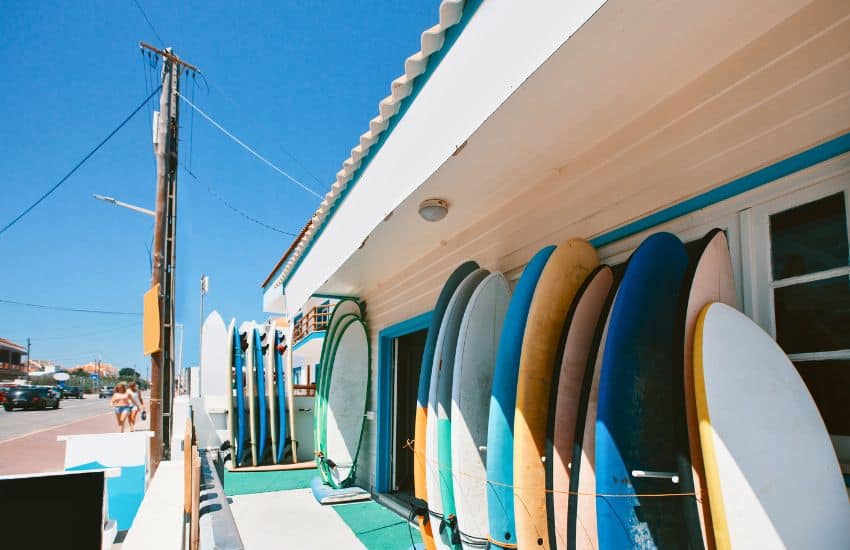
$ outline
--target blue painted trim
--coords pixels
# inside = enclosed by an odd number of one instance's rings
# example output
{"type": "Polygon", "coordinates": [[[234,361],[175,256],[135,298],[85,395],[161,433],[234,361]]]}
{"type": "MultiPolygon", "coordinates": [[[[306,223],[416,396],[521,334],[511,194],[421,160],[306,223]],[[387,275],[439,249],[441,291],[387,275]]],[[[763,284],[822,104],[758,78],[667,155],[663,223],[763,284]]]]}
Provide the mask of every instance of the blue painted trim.
{"type": "Polygon", "coordinates": [[[591,239],[590,242],[596,249],[701,209],[751,190],[844,153],[850,151],[850,132],[807,150],[713,189],[705,193],[679,203],[591,239]]]}
{"type": "Polygon", "coordinates": [[[293,346],[293,353],[309,341],[320,338],[324,338],[326,334],[326,331],[317,331],[311,333],[306,337],[293,346]]]}
{"type": "MultiPolygon", "coordinates": [[[[413,102],[454,44],[479,7],[483,4],[484,0],[468,0],[464,6],[460,21],[454,26],[446,30],[443,47],[438,51],[429,57],[425,71],[414,80],[412,93],[402,100],[398,113],[390,119],[387,129],[379,136],[378,140],[369,150],[363,159],[359,168],[354,172],[350,181],[340,194],[317,231],[308,244],[306,248],[296,261],[292,269],[283,281],[282,288],[285,289],[286,285],[330,222],[337,209],[341,206],[347,196],[359,181],[365,171],[380,150],[413,102]]],[[[273,277],[277,276],[277,270],[273,277]]]]}
{"type": "Polygon", "coordinates": [[[390,465],[392,433],[392,341],[397,338],[430,327],[433,311],[429,311],[381,330],[378,336],[378,347],[377,410],[377,442],[375,472],[375,492],[380,493],[386,493],[390,491],[391,485],[391,470],[390,465]]]}

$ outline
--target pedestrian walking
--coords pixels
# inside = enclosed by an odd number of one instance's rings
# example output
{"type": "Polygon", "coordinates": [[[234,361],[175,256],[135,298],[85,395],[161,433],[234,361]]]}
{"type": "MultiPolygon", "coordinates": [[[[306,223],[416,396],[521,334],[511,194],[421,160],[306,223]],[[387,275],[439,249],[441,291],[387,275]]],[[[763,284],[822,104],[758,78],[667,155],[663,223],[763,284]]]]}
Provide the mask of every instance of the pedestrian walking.
{"type": "Polygon", "coordinates": [[[124,432],[125,423],[127,420],[132,410],[131,399],[126,386],[124,383],[118,383],[116,386],[110,402],[110,404],[114,409],[118,426],[120,432],[124,432]]]}
{"type": "Polygon", "coordinates": [[[142,394],[136,382],[134,381],[129,383],[128,394],[130,396],[131,410],[128,417],[130,431],[135,431],[135,426],[136,420],[140,412],[142,412],[142,420],[145,420],[146,416],[146,406],[144,402],[142,394]]]}

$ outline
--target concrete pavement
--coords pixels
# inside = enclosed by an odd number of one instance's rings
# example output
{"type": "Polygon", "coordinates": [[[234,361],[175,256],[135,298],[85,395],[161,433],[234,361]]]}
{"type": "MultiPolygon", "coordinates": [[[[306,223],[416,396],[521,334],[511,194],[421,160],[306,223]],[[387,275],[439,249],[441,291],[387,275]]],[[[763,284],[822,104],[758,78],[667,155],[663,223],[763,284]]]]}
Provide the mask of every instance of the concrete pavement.
{"type": "MultiPolygon", "coordinates": [[[[61,471],[64,467],[65,444],[56,440],[58,435],[67,435],[110,432],[117,431],[117,425],[114,414],[109,405],[109,400],[89,396],[82,400],[61,400],[59,410],[33,411],[0,411],[0,475],[61,471]]],[[[148,429],[149,421],[137,422],[136,429],[148,429]]]]}

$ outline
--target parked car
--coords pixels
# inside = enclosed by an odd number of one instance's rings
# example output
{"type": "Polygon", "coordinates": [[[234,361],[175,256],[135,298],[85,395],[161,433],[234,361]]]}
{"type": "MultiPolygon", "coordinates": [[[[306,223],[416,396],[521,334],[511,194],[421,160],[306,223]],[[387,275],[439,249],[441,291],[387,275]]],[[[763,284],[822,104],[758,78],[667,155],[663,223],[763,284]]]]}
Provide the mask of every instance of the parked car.
{"type": "Polygon", "coordinates": [[[109,398],[112,396],[114,392],[114,388],[110,386],[102,386],[99,393],[99,398],[109,398]]]}
{"type": "Polygon", "coordinates": [[[19,387],[8,392],[3,406],[6,411],[10,411],[16,408],[31,409],[44,409],[48,408],[59,409],[59,397],[50,387],[19,387]]]}
{"type": "Polygon", "coordinates": [[[62,398],[66,399],[73,398],[79,399],[83,399],[83,393],[79,387],[73,386],[67,386],[62,389],[62,398]]]}

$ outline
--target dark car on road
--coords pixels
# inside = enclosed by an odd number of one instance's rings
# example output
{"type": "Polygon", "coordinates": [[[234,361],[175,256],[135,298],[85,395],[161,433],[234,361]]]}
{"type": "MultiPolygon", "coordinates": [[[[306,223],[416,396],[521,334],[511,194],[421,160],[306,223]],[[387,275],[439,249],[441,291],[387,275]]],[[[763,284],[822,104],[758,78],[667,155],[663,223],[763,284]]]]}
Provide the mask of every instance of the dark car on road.
{"type": "Polygon", "coordinates": [[[114,392],[114,388],[113,388],[109,386],[105,386],[100,389],[99,396],[99,398],[108,398],[112,396],[114,392]]]}
{"type": "Polygon", "coordinates": [[[6,411],[10,411],[16,408],[29,409],[44,409],[48,408],[59,409],[59,397],[51,388],[41,387],[19,387],[8,392],[3,406],[6,411]]]}
{"type": "Polygon", "coordinates": [[[62,389],[62,398],[65,399],[74,398],[79,399],[83,399],[83,393],[79,387],[73,386],[67,386],[62,389]]]}

